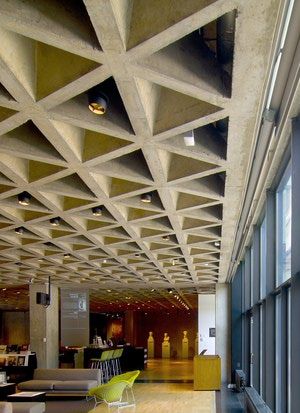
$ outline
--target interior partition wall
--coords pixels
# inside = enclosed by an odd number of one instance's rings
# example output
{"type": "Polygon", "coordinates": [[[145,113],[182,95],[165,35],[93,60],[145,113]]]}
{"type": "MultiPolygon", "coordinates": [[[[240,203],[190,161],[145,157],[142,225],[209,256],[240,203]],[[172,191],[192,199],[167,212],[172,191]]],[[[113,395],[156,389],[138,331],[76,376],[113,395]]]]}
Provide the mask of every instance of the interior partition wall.
{"type": "Polygon", "coordinates": [[[234,378],[234,370],[241,368],[246,374],[247,385],[253,386],[274,413],[295,413],[300,411],[300,249],[300,221],[299,217],[300,205],[300,122],[298,118],[293,120],[292,129],[291,144],[282,160],[281,166],[271,188],[267,191],[265,205],[260,217],[253,229],[251,241],[245,250],[244,257],[239,265],[232,283],[232,375],[234,378]]]}

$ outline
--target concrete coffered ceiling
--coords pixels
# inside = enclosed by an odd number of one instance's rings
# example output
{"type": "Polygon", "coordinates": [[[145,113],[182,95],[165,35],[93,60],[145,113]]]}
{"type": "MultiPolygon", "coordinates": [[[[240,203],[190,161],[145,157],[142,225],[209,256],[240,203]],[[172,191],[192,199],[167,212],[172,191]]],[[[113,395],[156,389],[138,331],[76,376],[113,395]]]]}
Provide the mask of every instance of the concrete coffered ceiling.
{"type": "Polygon", "coordinates": [[[280,1],[274,0],[189,0],[182,2],[175,0],[0,0],[0,283],[2,287],[45,282],[49,275],[54,284],[61,286],[84,286],[93,290],[93,300],[116,304],[120,292],[139,306],[147,301],[149,308],[160,300],[167,305],[195,307],[194,293],[214,293],[216,283],[226,280],[246,179],[247,169],[257,127],[261,101],[268,74],[273,39],[280,1]],[[99,84],[109,99],[106,115],[98,116],[89,111],[87,91],[99,84]],[[30,205],[18,205],[17,196],[24,191],[31,195],[30,205]],[[230,40],[221,25],[227,18],[234,22],[230,40]],[[185,146],[184,136],[194,130],[195,146],[185,146]],[[103,216],[94,216],[91,209],[103,205],[103,216]],[[142,203],[141,194],[152,194],[152,203],[142,203]],[[226,47],[231,49],[231,57],[224,61],[222,54],[226,47]],[[60,226],[53,227],[49,221],[60,216],[60,226]],[[25,230],[20,235],[14,230],[21,227],[25,230]],[[170,299],[169,288],[174,292],[170,299]]]}

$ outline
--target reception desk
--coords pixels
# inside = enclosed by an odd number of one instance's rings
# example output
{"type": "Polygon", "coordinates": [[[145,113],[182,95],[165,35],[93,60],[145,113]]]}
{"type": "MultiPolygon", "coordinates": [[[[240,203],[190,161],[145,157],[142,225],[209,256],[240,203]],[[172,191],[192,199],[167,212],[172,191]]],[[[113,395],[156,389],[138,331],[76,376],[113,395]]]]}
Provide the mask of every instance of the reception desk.
{"type": "Polygon", "coordinates": [[[198,355],[194,357],[194,390],[220,390],[221,384],[221,360],[219,356],[215,355],[198,355]]]}

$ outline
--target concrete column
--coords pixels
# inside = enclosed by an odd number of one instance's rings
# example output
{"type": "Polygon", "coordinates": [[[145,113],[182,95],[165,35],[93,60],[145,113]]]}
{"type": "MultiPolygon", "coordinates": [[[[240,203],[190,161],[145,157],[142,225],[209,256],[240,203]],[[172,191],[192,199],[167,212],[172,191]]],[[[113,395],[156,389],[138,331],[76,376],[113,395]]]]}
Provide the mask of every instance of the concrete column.
{"type": "Polygon", "coordinates": [[[136,343],[136,320],[135,313],[131,310],[127,310],[126,312],[125,310],[124,325],[124,334],[126,342],[131,343],[129,344],[135,345],[136,343]]]}
{"type": "Polygon", "coordinates": [[[89,309],[89,290],[83,289],[65,288],[61,288],[60,294],[61,302],[61,346],[88,346],[90,334],[89,309]]]}
{"type": "Polygon", "coordinates": [[[216,352],[221,358],[221,369],[222,383],[229,383],[231,379],[231,375],[230,350],[231,352],[230,343],[231,330],[230,325],[230,291],[229,284],[221,283],[216,285],[216,352]]]}
{"type": "Polygon", "coordinates": [[[213,355],[217,353],[215,353],[215,338],[212,331],[209,329],[215,329],[215,295],[210,294],[210,295],[199,294],[198,297],[198,351],[199,353],[204,350],[207,350],[205,354],[209,354],[213,355]]]}
{"type": "Polygon", "coordinates": [[[40,284],[31,284],[29,289],[30,293],[30,340],[31,350],[37,353],[37,364],[39,368],[58,368],[59,344],[59,311],[58,288],[54,286],[51,286],[51,302],[50,306],[46,308],[40,304],[36,304],[36,292],[47,292],[47,285],[40,284]]]}

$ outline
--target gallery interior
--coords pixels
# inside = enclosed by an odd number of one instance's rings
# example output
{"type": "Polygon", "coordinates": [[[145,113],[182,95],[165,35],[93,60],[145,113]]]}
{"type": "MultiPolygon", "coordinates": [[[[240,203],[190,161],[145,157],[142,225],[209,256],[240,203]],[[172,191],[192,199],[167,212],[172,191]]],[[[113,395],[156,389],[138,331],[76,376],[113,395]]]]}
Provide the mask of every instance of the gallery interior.
{"type": "Polygon", "coordinates": [[[74,387],[74,381],[95,381],[97,385],[124,385],[120,391],[133,396],[134,404],[107,406],[112,409],[144,413],[161,410],[173,412],[255,412],[298,413],[300,409],[300,344],[299,325],[300,303],[300,222],[296,211],[300,210],[300,43],[300,0],[61,0],[0,0],[0,411],[17,413],[106,412],[106,402],[93,407],[97,398],[90,387],[74,387]],[[140,371],[131,381],[115,381],[125,372],[140,371]],[[30,403],[15,392],[31,392],[30,403]],[[41,387],[29,387],[32,377],[41,387]],[[52,379],[51,390],[42,386],[52,379]]]}

